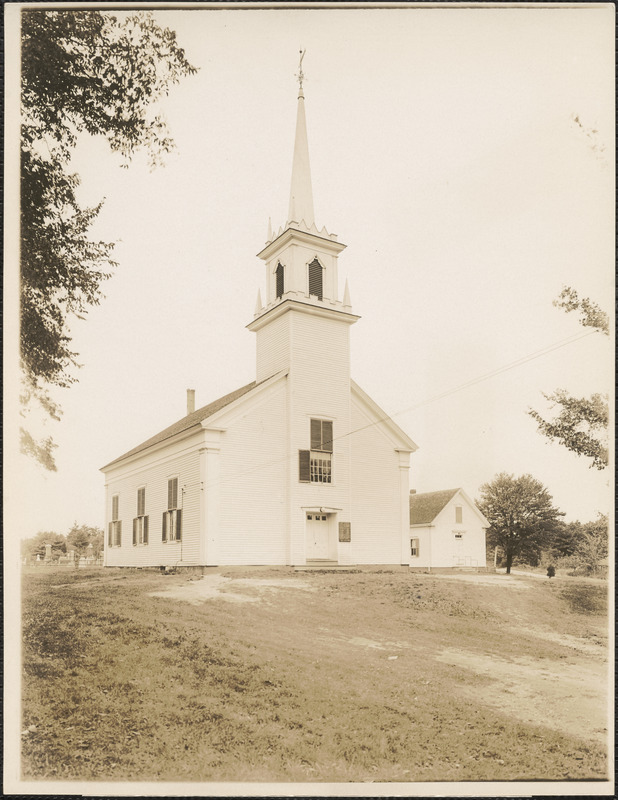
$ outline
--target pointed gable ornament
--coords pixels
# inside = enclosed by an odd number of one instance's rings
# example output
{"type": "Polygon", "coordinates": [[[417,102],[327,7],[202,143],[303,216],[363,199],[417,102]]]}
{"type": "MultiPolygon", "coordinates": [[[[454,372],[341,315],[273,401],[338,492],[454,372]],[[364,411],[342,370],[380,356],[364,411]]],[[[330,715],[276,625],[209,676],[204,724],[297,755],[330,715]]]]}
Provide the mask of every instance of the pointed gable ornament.
{"type": "Polygon", "coordinates": [[[346,278],[343,301],[344,308],[351,308],[351,302],[349,288],[348,279],[346,278]]]}

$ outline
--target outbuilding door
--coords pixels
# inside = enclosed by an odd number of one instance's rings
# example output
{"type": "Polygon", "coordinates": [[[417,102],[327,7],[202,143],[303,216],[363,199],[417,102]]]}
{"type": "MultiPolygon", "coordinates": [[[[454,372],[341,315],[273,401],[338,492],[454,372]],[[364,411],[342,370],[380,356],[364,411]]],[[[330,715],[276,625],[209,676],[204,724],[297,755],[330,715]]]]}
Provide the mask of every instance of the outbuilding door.
{"type": "Polygon", "coordinates": [[[306,514],[306,540],[307,544],[306,559],[328,559],[330,554],[329,551],[329,524],[328,515],[319,513],[310,512],[306,514]]]}

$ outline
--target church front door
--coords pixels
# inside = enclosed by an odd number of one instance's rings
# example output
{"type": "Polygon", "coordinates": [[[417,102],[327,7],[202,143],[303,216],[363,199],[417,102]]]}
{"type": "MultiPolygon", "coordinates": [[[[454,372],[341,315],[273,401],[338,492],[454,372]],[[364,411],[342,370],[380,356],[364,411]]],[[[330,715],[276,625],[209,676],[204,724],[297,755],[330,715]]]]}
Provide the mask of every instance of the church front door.
{"type": "Polygon", "coordinates": [[[329,546],[329,523],[327,514],[313,513],[306,513],[306,538],[307,544],[306,559],[327,559],[330,557],[329,546]]]}

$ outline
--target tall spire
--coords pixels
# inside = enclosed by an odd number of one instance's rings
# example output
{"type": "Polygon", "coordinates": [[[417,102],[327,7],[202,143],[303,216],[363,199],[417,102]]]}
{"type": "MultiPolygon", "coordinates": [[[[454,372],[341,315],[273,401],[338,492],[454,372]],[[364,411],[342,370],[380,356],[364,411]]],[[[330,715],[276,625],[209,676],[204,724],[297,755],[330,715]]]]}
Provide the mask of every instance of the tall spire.
{"type": "Polygon", "coordinates": [[[302,61],[306,51],[300,51],[299,72],[297,76],[299,83],[297,118],[293,162],[288,221],[299,223],[303,220],[309,228],[314,224],[314,213],[309,158],[304,102],[302,61]]]}

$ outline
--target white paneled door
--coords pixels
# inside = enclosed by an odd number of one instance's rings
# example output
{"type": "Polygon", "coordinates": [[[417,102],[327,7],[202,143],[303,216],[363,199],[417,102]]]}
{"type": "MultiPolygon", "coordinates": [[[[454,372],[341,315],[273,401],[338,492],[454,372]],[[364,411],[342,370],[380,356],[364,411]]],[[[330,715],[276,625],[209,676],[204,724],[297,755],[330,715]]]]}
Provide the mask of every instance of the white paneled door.
{"type": "Polygon", "coordinates": [[[313,513],[306,513],[306,520],[307,551],[306,554],[307,559],[329,559],[329,522],[327,514],[313,513]]]}

